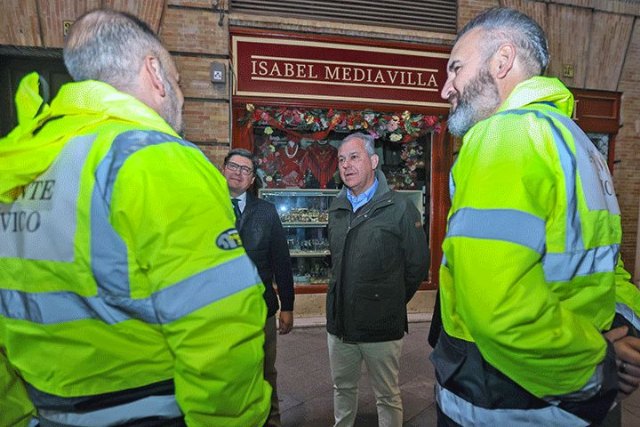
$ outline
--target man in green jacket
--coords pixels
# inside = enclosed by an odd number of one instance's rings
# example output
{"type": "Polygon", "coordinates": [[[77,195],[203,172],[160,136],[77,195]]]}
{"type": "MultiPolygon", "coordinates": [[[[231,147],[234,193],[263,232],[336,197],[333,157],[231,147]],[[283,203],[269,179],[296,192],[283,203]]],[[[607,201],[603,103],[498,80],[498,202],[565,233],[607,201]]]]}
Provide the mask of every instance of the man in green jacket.
{"type": "Polygon", "coordinates": [[[174,62],[149,27],[131,15],[100,9],[78,18],[67,37],[64,53],[66,66],[76,82],[65,85],[49,106],[38,96],[37,75],[28,76],[18,89],[19,126],[0,142],[0,372],[0,426],[26,426],[37,419],[42,426],[130,425],[163,426],[167,425],[262,427],[269,411],[270,388],[263,378],[263,329],[266,312],[259,275],[240,244],[224,178],[197,147],[181,138],[183,99],[174,62]]]}
{"type": "Polygon", "coordinates": [[[429,255],[426,238],[418,210],[405,196],[389,189],[384,174],[375,171],[379,160],[375,153],[373,136],[357,132],[346,137],[338,149],[339,172],[345,186],[329,208],[329,238],[332,262],[332,272],[326,302],[328,342],[331,372],[334,385],[334,414],[336,427],[353,426],[357,410],[357,394],[362,362],[366,364],[375,394],[380,426],[401,426],[403,419],[402,403],[398,383],[399,362],[402,346],[402,339],[407,329],[406,305],[425,278],[429,267],[429,255]]]}
{"type": "Polygon", "coordinates": [[[451,174],[451,204],[440,272],[440,304],[443,328],[431,357],[436,369],[436,396],[439,412],[439,425],[572,426],[597,425],[605,418],[619,391],[630,394],[638,385],[638,338],[624,335],[639,327],[640,295],[622,268],[619,253],[621,234],[620,213],[605,159],[571,118],[574,105],[571,92],[557,79],[541,77],[549,61],[546,37],[538,24],[529,17],[511,8],[494,8],[484,12],[468,23],[459,34],[448,63],[448,77],[441,95],[453,105],[448,122],[449,131],[464,140],[451,174]]]}

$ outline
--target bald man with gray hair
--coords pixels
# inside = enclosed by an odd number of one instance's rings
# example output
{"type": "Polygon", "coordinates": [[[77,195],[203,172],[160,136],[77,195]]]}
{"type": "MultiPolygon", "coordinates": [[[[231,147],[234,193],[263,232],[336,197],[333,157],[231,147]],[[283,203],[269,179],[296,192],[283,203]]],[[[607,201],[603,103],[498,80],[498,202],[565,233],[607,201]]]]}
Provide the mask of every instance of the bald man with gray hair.
{"type": "Polygon", "coordinates": [[[64,85],[49,106],[38,95],[38,75],[30,73],[19,86],[21,115],[18,127],[0,142],[0,212],[3,218],[26,218],[0,237],[0,424],[10,426],[236,426],[263,426],[269,413],[271,388],[263,377],[265,307],[261,279],[245,251],[235,226],[225,179],[197,146],[181,138],[183,97],[175,64],[153,31],[137,17],[110,10],[95,10],[80,17],[70,30],[64,50],[64,60],[75,82],[64,85]]]}

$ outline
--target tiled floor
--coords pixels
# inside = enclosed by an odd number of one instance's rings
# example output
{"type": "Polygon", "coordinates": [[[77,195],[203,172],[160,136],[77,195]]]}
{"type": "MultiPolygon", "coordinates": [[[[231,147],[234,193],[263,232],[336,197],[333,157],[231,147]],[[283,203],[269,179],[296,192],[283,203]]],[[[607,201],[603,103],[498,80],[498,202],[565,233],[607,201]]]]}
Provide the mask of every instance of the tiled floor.
{"type": "MultiPolygon", "coordinates": [[[[324,326],[309,326],[309,322],[296,320],[298,326],[289,335],[279,336],[277,365],[279,373],[279,388],[283,427],[324,427],[331,426],[333,422],[332,388],[327,354],[326,331],[324,326]]],[[[432,366],[428,358],[431,349],[425,341],[430,325],[427,321],[409,324],[409,334],[405,338],[401,360],[400,382],[404,407],[404,426],[415,427],[436,426],[436,419],[433,392],[434,375],[432,366]]],[[[365,369],[360,383],[359,410],[355,427],[377,427],[377,419],[374,396],[369,385],[365,369]]],[[[622,427],[640,427],[640,390],[623,403],[622,427]]]]}

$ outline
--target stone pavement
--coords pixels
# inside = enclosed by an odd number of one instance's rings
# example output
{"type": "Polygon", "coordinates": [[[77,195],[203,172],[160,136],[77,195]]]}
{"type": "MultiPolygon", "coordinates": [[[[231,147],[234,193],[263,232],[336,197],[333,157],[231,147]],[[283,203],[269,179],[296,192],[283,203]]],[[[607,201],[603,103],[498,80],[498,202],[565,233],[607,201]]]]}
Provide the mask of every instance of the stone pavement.
{"type": "MultiPolygon", "coordinates": [[[[333,425],[333,413],[332,388],[327,351],[326,330],[320,319],[311,320],[302,318],[295,318],[296,323],[292,333],[279,337],[277,360],[280,405],[283,427],[328,427],[333,425]]],[[[412,322],[410,317],[409,334],[405,336],[400,365],[400,383],[404,408],[404,427],[436,426],[436,413],[433,393],[434,377],[433,368],[428,358],[431,350],[426,341],[430,323],[426,321],[412,322]]],[[[369,384],[365,368],[360,382],[358,415],[355,423],[356,427],[377,427],[377,419],[374,395],[369,384]]],[[[623,403],[622,427],[640,427],[640,390],[623,403]]]]}

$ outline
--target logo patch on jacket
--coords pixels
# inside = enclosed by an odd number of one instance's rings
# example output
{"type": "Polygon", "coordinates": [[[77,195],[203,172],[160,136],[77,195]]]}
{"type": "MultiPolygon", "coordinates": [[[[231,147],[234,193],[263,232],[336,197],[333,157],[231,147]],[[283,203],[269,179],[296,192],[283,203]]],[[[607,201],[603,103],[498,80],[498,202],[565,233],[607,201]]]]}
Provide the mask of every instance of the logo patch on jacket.
{"type": "Polygon", "coordinates": [[[227,250],[232,250],[243,246],[238,231],[234,228],[227,230],[223,232],[218,236],[216,240],[216,244],[220,249],[227,250]]]}

